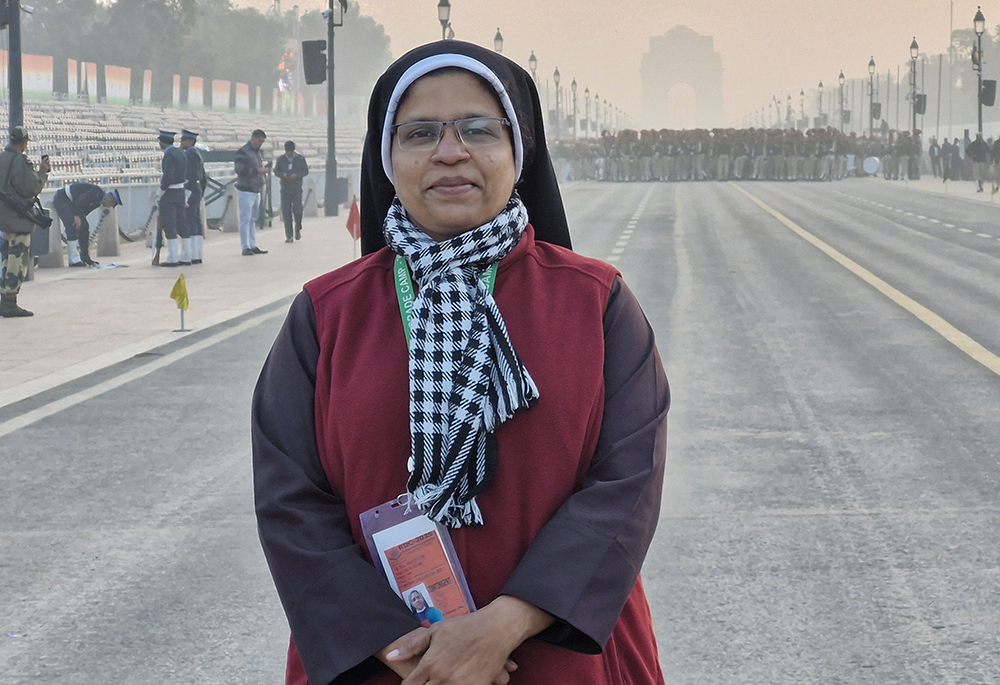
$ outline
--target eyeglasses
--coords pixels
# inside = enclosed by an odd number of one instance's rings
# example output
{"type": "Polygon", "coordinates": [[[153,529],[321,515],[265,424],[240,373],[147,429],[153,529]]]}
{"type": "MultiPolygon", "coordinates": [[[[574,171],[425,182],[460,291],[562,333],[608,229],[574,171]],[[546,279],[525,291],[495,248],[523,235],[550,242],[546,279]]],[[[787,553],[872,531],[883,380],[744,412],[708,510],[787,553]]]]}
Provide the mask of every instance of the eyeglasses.
{"type": "Polygon", "coordinates": [[[445,127],[449,125],[454,126],[459,139],[466,147],[475,148],[490,146],[501,142],[503,127],[512,125],[507,118],[474,117],[447,122],[435,121],[417,121],[391,126],[391,132],[396,135],[400,149],[410,151],[430,151],[436,148],[443,136],[445,127]]]}

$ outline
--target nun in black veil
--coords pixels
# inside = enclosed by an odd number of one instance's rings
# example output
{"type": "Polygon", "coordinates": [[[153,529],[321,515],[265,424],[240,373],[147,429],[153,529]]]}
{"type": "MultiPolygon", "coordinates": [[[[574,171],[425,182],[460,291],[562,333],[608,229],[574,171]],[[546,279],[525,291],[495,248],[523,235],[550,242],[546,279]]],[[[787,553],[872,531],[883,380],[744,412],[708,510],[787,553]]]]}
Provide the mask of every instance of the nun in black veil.
{"type": "Polygon", "coordinates": [[[254,394],[252,420],[255,493],[260,539],[292,632],[286,672],[288,684],[506,685],[662,683],[655,639],[639,572],[657,521],[665,457],[669,391],[651,329],[615,267],[572,253],[565,212],[545,144],[542,110],[530,75],[494,51],[452,40],[418,47],[395,62],[377,82],[371,100],[363,161],[361,259],[308,283],[295,301],[267,359],[254,394]],[[431,519],[447,526],[477,610],[423,627],[371,561],[360,526],[360,515],[403,494],[431,519]]]}

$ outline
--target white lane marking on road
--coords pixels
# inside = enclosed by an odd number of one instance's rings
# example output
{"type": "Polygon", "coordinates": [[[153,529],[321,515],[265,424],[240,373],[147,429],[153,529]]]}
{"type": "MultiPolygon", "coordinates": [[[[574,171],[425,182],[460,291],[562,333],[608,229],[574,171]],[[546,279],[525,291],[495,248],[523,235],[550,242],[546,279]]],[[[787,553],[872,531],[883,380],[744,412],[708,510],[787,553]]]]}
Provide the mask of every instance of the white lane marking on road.
{"type": "Polygon", "coordinates": [[[918,215],[915,217],[919,219],[926,220],[927,218],[927,217],[923,215],[918,215]]]}
{"type": "Polygon", "coordinates": [[[939,224],[940,222],[940,221],[936,219],[931,218],[927,220],[932,223],[939,224]]]}
{"type": "Polygon", "coordinates": [[[944,223],[943,226],[946,227],[950,228],[954,228],[957,227],[953,224],[948,223],[944,223]]]}
{"type": "Polygon", "coordinates": [[[759,207],[795,233],[880,292],[889,299],[914,316],[964,353],[1000,377],[1000,358],[985,348],[969,336],[956,328],[940,316],[901,292],[786,217],[737,184],[730,184],[759,207]]]}
{"type": "Polygon", "coordinates": [[[270,319],[284,316],[286,312],[280,309],[253,318],[179,350],[167,354],[140,367],[114,377],[44,405],[0,424],[0,438],[50,416],[148,375],[177,361],[246,331],[270,319]]]}
{"type": "Polygon", "coordinates": [[[905,215],[908,216],[913,216],[915,215],[911,212],[905,212],[905,215]]]}
{"type": "Polygon", "coordinates": [[[977,234],[975,234],[979,237],[988,238],[992,238],[993,236],[989,234],[979,233],[977,234]]]}
{"type": "Polygon", "coordinates": [[[638,205],[634,213],[627,223],[626,227],[619,236],[615,246],[605,261],[610,262],[618,261],[620,257],[632,236],[637,225],[643,214],[648,201],[656,186],[652,184],[638,205]]]}
{"type": "Polygon", "coordinates": [[[958,230],[961,232],[967,233],[971,233],[973,232],[969,229],[965,228],[959,228],[958,230]]]}
{"type": "Polygon", "coordinates": [[[193,334],[212,326],[228,321],[297,294],[302,288],[297,287],[282,290],[230,308],[190,323],[192,330],[184,333],[174,332],[161,333],[135,343],[130,344],[88,360],[0,391],[0,408],[4,407],[58,386],[77,379],[163,345],[193,334]]]}

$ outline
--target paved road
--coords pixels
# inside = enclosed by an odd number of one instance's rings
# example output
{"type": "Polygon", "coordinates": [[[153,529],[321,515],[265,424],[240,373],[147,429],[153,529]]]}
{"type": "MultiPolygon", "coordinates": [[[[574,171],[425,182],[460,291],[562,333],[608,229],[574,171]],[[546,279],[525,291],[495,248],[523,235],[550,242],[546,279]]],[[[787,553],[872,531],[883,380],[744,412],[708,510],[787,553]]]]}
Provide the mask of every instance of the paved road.
{"type": "MultiPolygon", "coordinates": [[[[618,264],[656,329],[674,392],[668,477],[660,528],[644,570],[668,683],[992,683],[1000,681],[1000,502],[1000,375],[986,367],[1000,354],[1000,209],[981,203],[925,195],[885,181],[851,181],[834,184],[569,184],[564,191],[578,250],[618,264]]],[[[0,486],[0,683],[278,683],[287,630],[256,542],[249,489],[248,397],[280,318],[277,308],[205,333],[229,336],[210,347],[196,337],[0,411],[4,474],[0,486]],[[68,397],[80,402],[19,429],[17,419],[68,397]]]]}

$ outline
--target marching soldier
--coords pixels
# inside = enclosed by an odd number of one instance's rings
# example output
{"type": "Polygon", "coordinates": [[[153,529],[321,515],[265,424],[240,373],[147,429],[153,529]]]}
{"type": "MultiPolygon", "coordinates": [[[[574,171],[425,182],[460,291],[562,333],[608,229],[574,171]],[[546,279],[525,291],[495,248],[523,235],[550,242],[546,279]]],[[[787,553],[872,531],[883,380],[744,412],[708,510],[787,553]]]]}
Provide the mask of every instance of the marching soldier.
{"type": "Polygon", "coordinates": [[[204,227],[201,214],[201,204],[207,182],[203,159],[196,145],[198,133],[184,129],[181,135],[181,147],[186,158],[185,173],[183,221],[188,237],[182,238],[181,264],[199,264],[203,263],[204,227]]]}
{"type": "MultiPolygon", "coordinates": [[[[158,262],[155,258],[153,263],[165,267],[176,267],[180,265],[179,257],[181,237],[187,237],[187,227],[183,221],[187,162],[184,152],[174,145],[175,133],[161,130],[158,139],[159,145],[164,154],[161,165],[162,173],[160,187],[159,212],[162,225],[162,232],[166,239],[168,250],[167,262],[158,262]]],[[[157,239],[157,251],[162,243],[158,234],[157,239]]]]}

